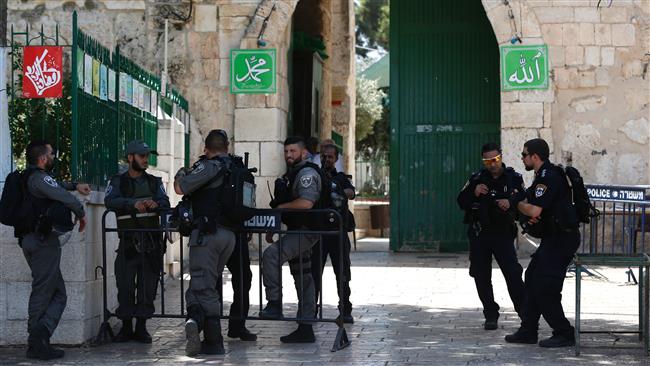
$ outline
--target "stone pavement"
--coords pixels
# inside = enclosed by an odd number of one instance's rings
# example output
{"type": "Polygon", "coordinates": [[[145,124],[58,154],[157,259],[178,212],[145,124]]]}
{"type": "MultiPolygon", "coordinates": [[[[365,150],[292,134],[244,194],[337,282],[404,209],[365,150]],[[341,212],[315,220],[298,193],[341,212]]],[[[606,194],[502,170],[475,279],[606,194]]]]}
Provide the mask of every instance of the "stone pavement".
{"type": "MultiPolygon", "coordinates": [[[[649,364],[635,335],[583,335],[583,355],[575,358],[573,348],[547,350],[534,345],[511,345],[504,342],[503,337],[517,328],[519,323],[508,297],[503,277],[495,267],[493,279],[496,299],[502,306],[499,330],[486,332],[482,328],[482,313],[472,280],[467,273],[467,254],[405,253],[390,253],[386,241],[362,240],[359,244],[359,250],[352,253],[352,300],[354,307],[355,324],[346,326],[352,345],[335,353],[330,352],[337,328],[328,322],[316,326],[317,343],[304,345],[284,345],[278,339],[293,330],[296,325],[288,322],[248,321],[248,327],[259,336],[257,342],[249,343],[226,339],[227,355],[195,358],[184,357],[184,339],[182,321],[178,319],[160,319],[151,321],[150,330],[154,338],[152,346],[132,343],[67,348],[65,358],[55,364],[117,365],[132,364],[180,364],[317,365],[325,363],[348,365],[602,365],[622,364],[627,365],[649,364]]],[[[583,329],[635,330],[637,318],[637,287],[625,283],[627,277],[623,269],[596,268],[606,279],[587,279],[583,281],[583,329]]],[[[334,316],[336,302],[333,272],[328,266],[325,273],[325,316],[334,316]]],[[[24,358],[25,347],[0,347],[0,364],[33,364],[24,358]]],[[[569,318],[573,321],[575,281],[567,278],[563,302],[569,318]]],[[[285,315],[295,311],[295,298],[293,282],[285,284],[285,315]]],[[[178,285],[168,284],[167,310],[179,310],[178,285]]],[[[258,312],[258,272],[255,264],[252,296],[252,313],[258,312]]],[[[224,290],[226,300],[233,298],[227,275],[224,290]]],[[[541,338],[551,335],[546,323],[542,321],[541,338]]],[[[284,278],[288,280],[289,272],[285,265],[284,278]]]]}

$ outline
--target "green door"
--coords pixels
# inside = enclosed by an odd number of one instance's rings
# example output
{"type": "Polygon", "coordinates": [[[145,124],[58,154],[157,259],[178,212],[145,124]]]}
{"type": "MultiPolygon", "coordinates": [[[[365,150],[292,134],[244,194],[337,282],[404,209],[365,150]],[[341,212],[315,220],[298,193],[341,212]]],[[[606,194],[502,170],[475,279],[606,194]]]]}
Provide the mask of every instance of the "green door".
{"type": "Polygon", "coordinates": [[[400,0],[390,2],[391,77],[391,250],[435,249],[442,251],[464,251],[468,246],[461,213],[456,204],[456,195],[471,172],[480,168],[480,147],[487,141],[499,142],[500,123],[499,54],[497,41],[480,0],[433,1],[429,0],[400,0]]]}

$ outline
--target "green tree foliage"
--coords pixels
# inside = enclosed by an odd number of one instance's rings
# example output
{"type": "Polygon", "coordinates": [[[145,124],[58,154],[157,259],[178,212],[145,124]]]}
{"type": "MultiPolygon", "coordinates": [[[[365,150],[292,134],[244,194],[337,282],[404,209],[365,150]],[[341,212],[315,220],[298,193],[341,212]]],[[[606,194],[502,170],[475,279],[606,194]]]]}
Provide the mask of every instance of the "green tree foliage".
{"type": "Polygon", "coordinates": [[[357,142],[366,138],[373,130],[376,121],[381,118],[383,109],[382,104],[382,100],[387,96],[378,88],[376,80],[369,80],[362,77],[358,76],[356,80],[356,138],[357,142]]]}
{"type": "MultiPolygon", "coordinates": [[[[389,51],[389,0],[361,0],[355,7],[357,28],[355,33],[357,45],[370,48],[376,48],[379,46],[389,51]]],[[[358,48],[357,51],[358,54],[365,57],[368,51],[363,49],[358,48]]]]}

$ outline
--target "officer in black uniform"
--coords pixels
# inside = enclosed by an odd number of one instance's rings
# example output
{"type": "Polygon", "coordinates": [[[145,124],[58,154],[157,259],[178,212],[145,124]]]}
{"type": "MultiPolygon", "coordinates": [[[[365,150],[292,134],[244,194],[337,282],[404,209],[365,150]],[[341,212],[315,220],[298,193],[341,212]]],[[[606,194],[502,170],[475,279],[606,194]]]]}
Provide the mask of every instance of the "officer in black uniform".
{"type": "MultiPolygon", "coordinates": [[[[244,234],[237,234],[235,247],[226,264],[226,266],[231,274],[231,283],[233,291],[233,301],[230,307],[229,316],[228,337],[233,338],[238,338],[243,341],[257,341],[257,335],[249,331],[245,325],[245,319],[248,315],[250,305],[249,294],[252,283],[252,272],[250,266],[250,257],[247,236],[244,234]]],[[[230,155],[231,159],[244,166],[241,157],[230,155]]]]}
{"type": "Polygon", "coordinates": [[[521,175],[511,168],[502,163],[502,155],[500,147],[494,143],[488,143],[482,146],[482,159],[484,168],[472,175],[457,197],[458,205],[466,212],[464,221],[468,226],[468,237],[470,244],[470,276],[474,278],[479,297],[483,305],[485,319],[484,330],[494,330],[498,328],[499,306],[495,301],[491,279],[492,273],[492,257],[494,256],[505,278],[508,290],[515,309],[519,313],[523,304],[525,295],[522,274],[523,270],[517,259],[514,242],[517,232],[514,216],[517,203],[525,198],[525,189],[521,175]]]}
{"type": "MultiPolygon", "coordinates": [[[[118,292],[118,307],[115,314],[122,320],[122,328],[114,338],[114,342],[125,342],[132,340],[143,343],[151,343],[152,339],[146,328],[146,320],[152,316],[155,310],[154,305],[162,263],[164,248],[161,235],[157,233],[135,232],[121,232],[115,263],[115,273],[118,292]],[[134,316],[137,320],[134,333],[132,321],[134,316]]],[[[105,201],[106,208],[116,211],[118,229],[151,229],[160,228],[160,219],[157,210],[170,209],[170,203],[161,179],[146,172],[151,151],[150,147],[142,141],[132,141],[126,145],[126,156],[129,166],[127,171],[112,178],[106,190],[105,201]]]]}
{"type": "MultiPolygon", "coordinates": [[[[350,299],[351,290],[349,284],[351,277],[351,268],[350,256],[351,244],[347,233],[343,238],[343,248],[341,248],[338,236],[327,235],[323,237],[323,243],[319,254],[318,250],[319,246],[315,247],[312,256],[312,264],[316,295],[316,299],[318,303],[319,291],[321,285],[322,273],[329,255],[336,278],[340,309],[342,314],[342,318],[345,323],[353,323],[353,318],[351,314],[352,306],[350,299]]],[[[322,172],[331,183],[332,187],[331,194],[332,208],[338,211],[344,220],[344,227],[347,232],[353,231],[355,226],[354,217],[349,210],[348,200],[355,199],[355,188],[352,184],[348,175],[343,172],[337,172],[335,166],[338,159],[338,148],[332,144],[321,146],[322,172]]]]}
{"type": "MultiPolygon", "coordinates": [[[[282,284],[279,270],[284,262],[288,261],[294,280],[299,302],[298,317],[305,319],[315,319],[315,290],[311,267],[311,248],[315,246],[319,240],[318,235],[307,234],[301,235],[285,235],[274,243],[272,233],[268,233],[265,240],[272,244],[264,251],[262,261],[263,282],[265,287],[268,304],[260,314],[261,318],[276,319],[283,317],[281,295],[282,284]]],[[[284,141],[284,155],[288,170],[284,177],[276,180],[275,198],[271,203],[272,208],[308,210],[321,208],[322,180],[320,170],[315,164],[306,161],[307,153],[304,140],[298,137],[290,137],[284,141]]],[[[289,231],[296,230],[323,229],[314,222],[318,215],[298,213],[284,213],[282,219],[289,231]]],[[[283,343],[314,343],[315,339],[311,321],[300,321],[297,330],[286,336],[280,338],[283,343]]]]}
{"type": "Polygon", "coordinates": [[[58,233],[52,231],[53,218],[48,211],[55,206],[62,204],[67,210],[56,210],[59,215],[67,215],[68,221],[72,211],[79,222],[79,233],[85,229],[86,221],[83,205],[71,194],[65,190],[75,190],[86,195],[90,193],[88,184],[64,183],[60,184],[50,175],[55,159],[52,147],[47,141],[33,141],[27,146],[26,155],[28,165],[25,173],[27,178],[27,190],[38,212],[34,212],[35,217],[41,216],[30,232],[20,234],[19,243],[32,273],[32,287],[28,307],[28,348],[26,354],[27,358],[47,360],[64,357],[64,351],[50,346],[50,339],[58,325],[67,302],[66,288],[60,268],[61,246],[58,233]]]}
{"type": "Polygon", "coordinates": [[[529,225],[541,225],[542,236],[540,245],[534,254],[525,274],[526,301],[524,306],[521,327],[513,334],[506,336],[506,341],[512,343],[537,343],[539,319],[542,315],[553,330],[552,337],[539,342],[540,347],[563,347],[575,345],[574,330],[564,313],[561,302],[561,294],[567,269],[580,243],[577,215],[571,204],[570,189],[561,168],[552,164],[549,160],[549,146],[543,139],[532,139],[524,144],[522,159],[527,170],[535,170],[535,179],[527,191],[527,199],[518,204],[519,211],[530,218],[529,225]]]}
{"type": "Polygon", "coordinates": [[[204,155],[188,170],[181,168],[175,177],[174,187],[177,194],[188,195],[191,202],[194,219],[194,228],[191,232],[189,244],[190,285],[185,294],[186,298],[188,319],[185,324],[186,342],[186,356],[194,356],[198,354],[225,354],[220,322],[221,308],[220,292],[223,270],[235,247],[236,237],[232,230],[224,225],[225,220],[222,205],[221,193],[224,185],[225,170],[232,161],[228,153],[229,140],[224,130],[211,130],[205,140],[204,155]],[[200,338],[202,331],[204,336],[203,343],[200,338]]]}

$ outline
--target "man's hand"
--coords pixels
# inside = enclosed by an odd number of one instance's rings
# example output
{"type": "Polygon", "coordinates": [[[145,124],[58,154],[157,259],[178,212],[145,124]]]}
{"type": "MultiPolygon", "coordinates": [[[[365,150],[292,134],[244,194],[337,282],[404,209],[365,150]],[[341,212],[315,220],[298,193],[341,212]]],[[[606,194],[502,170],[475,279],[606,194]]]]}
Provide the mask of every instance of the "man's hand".
{"type": "Polygon", "coordinates": [[[152,211],[159,207],[158,203],[152,200],[145,200],[143,202],[147,210],[152,211]]]}
{"type": "Polygon", "coordinates": [[[274,242],[273,239],[274,234],[271,232],[267,232],[265,238],[267,243],[272,243],[274,242]]]}
{"type": "Polygon", "coordinates": [[[134,205],[135,208],[141,213],[143,213],[147,211],[147,207],[144,200],[140,200],[142,201],[137,201],[134,205]]]}
{"type": "Polygon", "coordinates": [[[539,217],[531,217],[528,221],[529,224],[533,225],[539,222],[539,217]]]}
{"type": "Polygon", "coordinates": [[[78,218],[75,219],[75,224],[78,220],[79,223],[79,227],[78,232],[83,232],[87,223],[87,220],[85,216],[81,218],[76,217],[78,218]]]}
{"type": "Polygon", "coordinates": [[[478,184],[475,189],[474,192],[475,196],[478,197],[481,195],[487,194],[489,191],[488,187],[484,184],[478,184]]]}
{"type": "Polygon", "coordinates": [[[87,184],[79,183],[81,184],[77,184],[76,189],[78,192],[84,195],[86,195],[90,194],[91,190],[88,184],[87,184]]]}
{"type": "Polygon", "coordinates": [[[508,199],[497,199],[496,202],[497,206],[504,211],[506,211],[510,209],[510,203],[508,199]]]}

